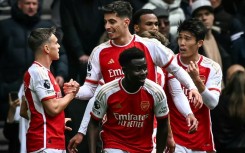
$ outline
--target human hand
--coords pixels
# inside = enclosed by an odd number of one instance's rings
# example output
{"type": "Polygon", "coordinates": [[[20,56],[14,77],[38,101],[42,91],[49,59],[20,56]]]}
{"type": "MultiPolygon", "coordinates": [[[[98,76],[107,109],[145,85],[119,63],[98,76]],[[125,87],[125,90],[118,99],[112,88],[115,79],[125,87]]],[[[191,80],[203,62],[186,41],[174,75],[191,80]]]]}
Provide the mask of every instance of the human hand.
{"type": "Polygon", "coordinates": [[[188,114],[188,116],[186,118],[187,125],[189,128],[188,133],[191,134],[197,131],[198,126],[198,122],[194,115],[195,114],[188,114]]]}
{"type": "Polygon", "coordinates": [[[190,61],[190,63],[187,68],[186,70],[189,74],[192,79],[195,80],[198,78],[199,78],[199,68],[196,62],[190,61]]]}
{"type": "Polygon", "coordinates": [[[69,141],[68,148],[69,153],[77,153],[78,151],[76,147],[78,146],[76,145],[78,145],[82,142],[84,135],[82,133],[78,133],[69,141]]]}
{"type": "Polygon", "coordinates": [[[70,131],[72,131],[72,128],[67,126],[66,125],[67,122],[71,121],[71,118],[65,118],[65,130],[70,131]]]}
{"type": "Polygon", "coordinates": [[[68,82],[64,83],[63,90],[65,94],[72,94],[70,93],[74,94],[77,94],[78,90],[79,92],[80,84],[75,81],[72,79],[68,82]]]}
{"type": "Polygon", "coordinates": [[[20,99],[18,97],[18,93],[16,92],[10,92],[9,95],[9,99],[10,109],[16,109],[17,106],[20,106],[20,99]]]}
{"type": "Polygon", "coordinates": [[[167,141],[167,146],[165,150],[165,153],[174,153],[176,145],[175,140],[174,142],[173,136],[168,136],[167,141]]]}
{"type": "Polygon", "coordinates": [[[191,90],[190,91],[188,97],[188,99],[191,99],[191,103],[193,103],[193,106],[198,109],[200,109],[202,107],[203,103],[202,97],[198,91],[197,89],[193,89],[191,90]]]}
{"type": "Polygon", "coordinates": [[[61,87],[64,85],[64,78],[61,76],[56,76],[56,78],[55,78],[58,85],[61,87]]]}
{"type": "Polygon", "coordinates": [[[79,57],[80,64],[81,63],[83,63],[84,64],[88,62],[89,56],[87,55],[83,55],[79,57]]]}

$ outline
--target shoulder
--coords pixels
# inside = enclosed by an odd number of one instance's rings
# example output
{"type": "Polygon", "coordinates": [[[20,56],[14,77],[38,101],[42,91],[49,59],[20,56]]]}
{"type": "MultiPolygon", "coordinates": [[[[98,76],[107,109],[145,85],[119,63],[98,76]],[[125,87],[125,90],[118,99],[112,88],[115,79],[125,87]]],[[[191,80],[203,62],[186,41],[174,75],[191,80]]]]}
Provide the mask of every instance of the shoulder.
{"type": "Polygon", "coordinates": [[[48,73],[47,69],[37,64],[33,64],[29,67],[28,72],[33,79],[39,79],[37,78],[42,79],[43,79],[48,77],[48,73]]]}
{"type": "Polygon", "coordinates": [[[220,65],[216,62],[211,59],[204,56],[201,57],[203,57],[203,61],[202,59],[201,65],[202,65],[206,67],[207,67],[216,74],[218,73],[222,73],[222,70],[220,65]]]}
{"type": "Polygon", "coordinates": [[[165,92],[164,92],[162,87],[156,83],[148,79],[146,79],[144,86],[147,91],[154,96],[159,97],[165,97],[165,92]]]}
{"type": "Polygon", "coordinates": [[[111,42],[110,44],[110,40],[107,41],[95,47],[91,53],[90,57],[93,57],[94,55],[98,55],[99,53],[105,49],[112,47],[111,42]]]}
{"type": "Polygon", "coordinates": [[[119,90],[120,90],[119,83],[119,79],[115,79],[117,80],[114,80],[103,85],[101,87],[97,95],[97,99],[99,99],[105,96],[108,96],[114,93],[119,90]]]}

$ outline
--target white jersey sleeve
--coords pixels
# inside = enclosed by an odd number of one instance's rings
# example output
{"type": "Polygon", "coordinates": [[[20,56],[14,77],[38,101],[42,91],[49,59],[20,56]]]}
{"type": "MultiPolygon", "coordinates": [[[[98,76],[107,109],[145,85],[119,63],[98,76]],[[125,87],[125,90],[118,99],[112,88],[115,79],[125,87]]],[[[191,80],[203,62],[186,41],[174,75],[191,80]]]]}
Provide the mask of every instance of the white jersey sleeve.
{"type": "Polygon", "coordinates": [[[149,92],[150,93],[152,94],[154,101],[154,113],[157,118],[167,117],[166,116],[168,115],[169,111],[168,104],[167,106],[167,101],[166,97],[165,92],[164,92],[162,87],[154,82],[148,79],[146,79],[145,84],[146,85],[144,85],[149,92]]]}
{"type": "Polygon", "coordinates": [[[56,95],[55,92],[54,88],[51,82],[50,78],[48,74],[48,70],[46,68],[38,66],[35,66],[36,70],[31,71],[31,76],[32,74],[30,88],[33,92],[34,90],[38,96],[37,97],[41,102],[44,99],[51,97],[54,97],[56,95]]]}
{"type": "Polygon", "coordinates": [[[86,109],[84,113],[84,115],[79,128],[78,132],[83,134],[86,135],[87,129],[90,119],[91,115],[90,117],[90,113],[92,110],[92,108],[94,104],[95,98],[97,94],[101,87],[101,85],[99,85],[96,90],[94,95],[89,101],[87,105],[86,109]]]}
{"type": "Polygon", "coordinates": [[[222,76],[222,72],[221,68],[219,64],[209,59],[204,57],[203,62],[202,64],[209,65],[210,71],[210,75],[209,73],[208,79],[206,83],[206,87],[204,91],[201,93],[203,100],[204,104],[209,108],[212,109],[216,107],[219,101],[219,97],[221,92],[222,76]]]}
{"type": "Polygon", "coordinates": [[[193,113],[190,106],[189,102],[181,87],[181,84],[174,78],[173,78],[168,81],[168,88],[171,95],[173,99],[173,101],[176,107],[181,114],[185,117],[187,117],[188,114],[193,114],[193,113]]]}
{"type": "Polygon", "coordinates": [[[192,89],[197,89],[194,83],[189,75],[183,68],[179,66],[176,59],[174,61],[175,56],[172,50],[168,48],[161,44],[158,40],[154,39],[142,38],[143,39],[143,43],[146,44],[147,47],[151,55],[152,59],[155,64],[156,65],[165,69],[170,73],[174,75],[180,83],[184,85],[187,89],[191,90],[192,89]]]}

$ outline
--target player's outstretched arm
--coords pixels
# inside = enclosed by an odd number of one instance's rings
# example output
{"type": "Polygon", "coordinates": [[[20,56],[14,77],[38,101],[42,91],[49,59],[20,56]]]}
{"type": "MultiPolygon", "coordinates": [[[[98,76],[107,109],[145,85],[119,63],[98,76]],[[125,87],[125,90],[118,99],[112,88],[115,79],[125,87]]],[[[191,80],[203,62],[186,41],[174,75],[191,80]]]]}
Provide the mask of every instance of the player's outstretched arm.
{"type": "Polygon", "coordinates": [[[77,147],[83,140],[84,135],[81,133],[77,133],[69,142],[68,146],[67,146],[69,153],[74,153],[78,152],[77,147]]]}
{"type": "Polygon", "coordinates": [[[88,139],[89,149],[90,153],[96,153],[96,148],[97,140],[99,136],[99,123],[101,122],[94,119],[91,117],[88,127],[88,139]]]}

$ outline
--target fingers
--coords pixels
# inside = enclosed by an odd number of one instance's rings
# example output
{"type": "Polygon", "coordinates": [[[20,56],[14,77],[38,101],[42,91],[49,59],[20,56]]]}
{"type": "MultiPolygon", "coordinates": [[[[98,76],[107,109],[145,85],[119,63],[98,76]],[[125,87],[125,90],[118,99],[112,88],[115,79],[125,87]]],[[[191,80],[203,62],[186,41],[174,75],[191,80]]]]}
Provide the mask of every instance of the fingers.
{"type": "Polygon", "coordinates": [[[69,80],[71,81],[64,83],[63,90],[65,94],[76,94],[79,90],[80,84],[72,79],[69,80]]]}
{"type": "Polygon", "coordinates": [[[198,128],[198,121],[195,122],[197,123],[193,123],[190,128],[189,127],[188,133],[191,134],[196,132],[198,128]]]}
{"type": "Polygon", "coordinates": [[[193,114],[188,114],[187,119],[186,117],[187,125],[189,128],[188,133],[190,134],[196,132],[198,127],[198,121],[193,114]]]}
{"type": "Polygon", "coordinates": [[[67,121],[72,121],[71,118],[65,118],[65,123],[69,122],[67,121]]]}
{"type": "Polygon", "coordinates": [[[69,153],[73,153],[75,151],[74,148],[76,148],[76,145],[74,144],[75,142],[74,136],[69,142],[68,146],[67,146],[69,153]]]}
{"type": "Polygon", "coordinates": [[[72,131],[72,128],[67,126],[65,126],[65,130],[68,131],[72,131]]]}
{"type": "Polygon", "coordinates": [[[200,109],[202,107],[203,103],[202,97],[201,96],[197,90],[196,89],[192,89],[189,93],[188,98],[191,99],[192,104],[193,102],[194,107],[200,109]]]}

